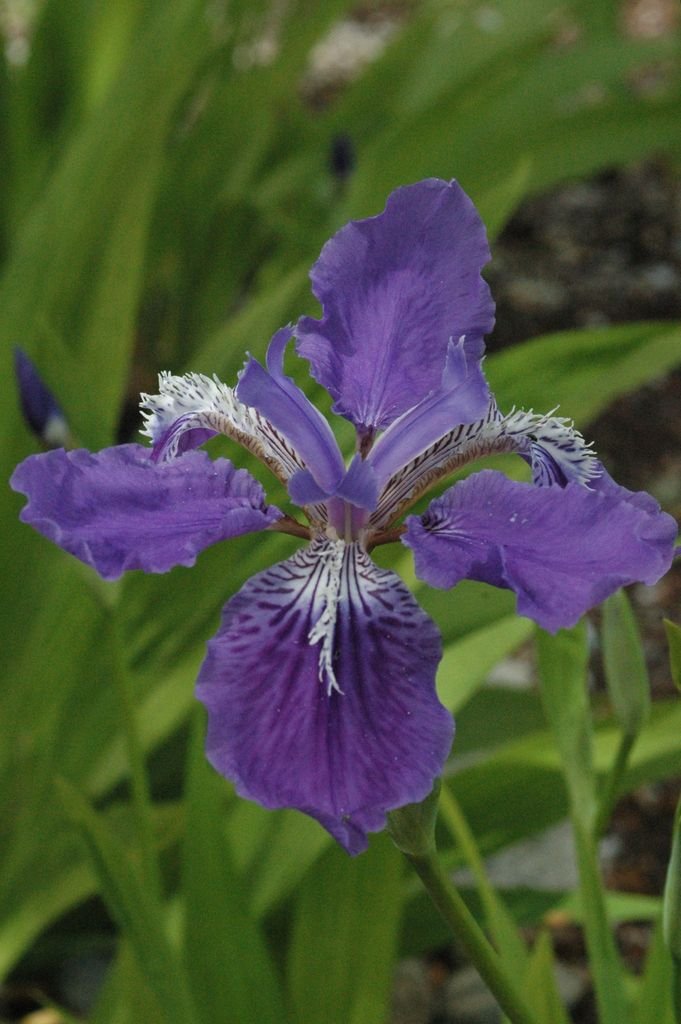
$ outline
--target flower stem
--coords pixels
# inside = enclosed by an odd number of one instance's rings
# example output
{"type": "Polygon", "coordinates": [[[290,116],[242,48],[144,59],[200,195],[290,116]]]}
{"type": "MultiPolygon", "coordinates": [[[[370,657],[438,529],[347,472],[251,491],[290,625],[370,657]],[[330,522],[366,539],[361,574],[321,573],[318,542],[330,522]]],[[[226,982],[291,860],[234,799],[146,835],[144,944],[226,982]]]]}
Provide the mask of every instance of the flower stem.
{"type": "Polygon", "coordinates": [[[503,968],[501,959],[488,941],[433,852],[421,854],[404,853],[418,874],[433,903],[452,930],[457,940],[497,1000],[501,1008],[513,1024],[540,1024],[524,1002],[514,983],[503,968]]]}

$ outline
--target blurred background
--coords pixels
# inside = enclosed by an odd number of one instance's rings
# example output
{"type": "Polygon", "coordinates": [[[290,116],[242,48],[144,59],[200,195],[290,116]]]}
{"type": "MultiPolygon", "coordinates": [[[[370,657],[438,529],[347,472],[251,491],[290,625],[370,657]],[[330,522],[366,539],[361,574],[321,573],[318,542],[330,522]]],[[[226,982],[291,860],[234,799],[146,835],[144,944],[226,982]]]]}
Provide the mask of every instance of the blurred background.
{"type": "MultiPolygon", "coordinates": [[[[681,509],[681,10],[676,0],[401,0],[363,3],[323,0],[0,0],[0,457],[3,478],[41,444],[22,417],[12,365],[13,345],[28,351],[82,446],[93,449],[137,437],[139,391],[154,391],[158,370],[199,371],[233,382],[247,350],[261,358],[274,329],[316,309],[306,276],[325,240],[347,220],[379,213],[391,189],[430,176],[459,179],[487,224],[494,256],[487,272],[498,305],[486,366],[502,409],[517,405],[572,417],[622,484],[651,491],[672,514],[681,509]]],[[[107,584],[17,521],[20,497],[1,489],[3,543],[0,548],[0,721],[0,1020],[121,1022],[328,1022],[423,1024],[497,1019],[384,835],[358,860],[349,860],[314,822],[291,812],[272,814],[237,799],[200,756],[203,725],[192,697],[195,676],[223,604],[250,574],[293,552],[292,537],[243,538],[203,553],[196,568],[107,584]],[[135,743],[146,759],[153,803],[145,824],[131,795],[135,743]],[[158,852],[161,896],[151,898],[143,861],[145,829],[158,852]]],[[[469,863],[456,809],[481,855],[507,856],[494,878],[527,938],[548,927],[560,960],[560,991],[578,1022],[595,1020],[574,889],[574,858],[561,827],[567,805],[562,773],[535,686],[531,623],[515,617],[511,595],[466,583],[451,593],[427,593],[414,579],[407,553],[387,553],[444,633],[445,655],[438,680],[441,698],[459,717],[447,789],[452,797],[439,840],[452,870],[469,863]]],[[[603,857],[627,968],[640,976],[658,914],[681,759],[680,716],[667,665],[661,617],[679,618],[680,576],[671,574],[655,588],[632,593],[651,673],[654,705],[629,761],[603,857]]],[[[595,777],[606,773],[622,731],[602,676],[597,615],[590,625],[595,777]]],[[[287,498],[248,456],[218,442],[214,448],[259,475],[277,505],[287,498]]],[[[323,407],[327,399],[292,360],[291,371],[323,407]]],[[[480,905],[469,879],[462,877],[473,907],[480,905]]],[[[654,990],[645,974],[631,992],[654,990]]]]}

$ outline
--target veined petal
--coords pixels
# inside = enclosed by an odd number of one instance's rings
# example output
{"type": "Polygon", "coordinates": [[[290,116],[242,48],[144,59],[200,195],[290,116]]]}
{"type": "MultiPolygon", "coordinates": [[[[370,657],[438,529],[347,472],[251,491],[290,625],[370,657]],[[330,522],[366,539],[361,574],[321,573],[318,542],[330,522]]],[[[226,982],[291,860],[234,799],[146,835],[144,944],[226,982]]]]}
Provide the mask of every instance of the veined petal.
{"type": "Polygon", "coordinates": [[[637,581],[652,584],[666,572],[672,562],[676,523],[647,495],[636,494],[614,484],[601,491],[570,483],[563,488],[543,487],[512,481],[495,471],[483,471],[455,485],[433,502],[422,517],[409,517],[404,542],[414,553],[417,576],[435,587],[449,588],[466,577],[513,590],[517,596],[518,612],[531,618],[550,632],[573,625],[582,614],[622,586],[637,581]]]}
{"type": "Polygon", "coordinates": [[[381,485],[385,484],[393,475],[445,435],[451,433],[453,427],[480,421],[488,412],[490,401],[490,392],[478,359],[472,359],[466,354],[464,338],[456,343],[450,341],[441,386],[392,423],[369,453],[365,462],[371,465],[381,485]]]}
{"type": "Polygon", "coordinates": [[[493,301],[479,271],[490,258],[484,227],[473,205],[457,183],[431,179],[393,191],[381,215],[347,224],[326,244],[311,273],[313,290],[323,307],[323,319],[302,318],[297,329],[299,353],[311,362],[313,375],[335,398],[334,410],[352,421],[362,437],[374,435],[439,387],[449,340],[466,335],[466,349],[473,357],[482,355],[482,338],[493,326],[493,301]]]}
{"type": "Polygon", "coordinates": [[[234,780],[238,792],[270,808],[294,807],[314,817],[352,854],[366,848],[367,832],[382,829],[387,810],[425,798],[442,767],[452,741],[452,718],[436,699],[434,678],[441,651],[438,630],[395,574],[378,568],[358,545],[319,539],[289,559],[252,578],[225,607],[221,627],[212,641],[199,677],[197,694],[209,711],[207,755],[219,772],[234,780]]]}
{"type": "Polygon", "coordinates": [[[344,461],[330,426],[320,411],[315,408],[295,382],[283,373],[283,360],[285,348],[292,335],[290,328],[283,328],[274,335],[268,348],[266,369],[250,356],[241,374],[236,390],[237,399],[255,410],[281,435],[286,438],[308,469],[321,489],[327,494],[332,494],[345,473],[344,461]]]}
{"type": "Polygon", "coordinates": [[[292,475],[305,467],[304,461],[288,440],[254,409],[248,407],[236,397],[235,391],[215,377],[211,378],[193,372],[179,377],[163,371],[159,376],[159,393],[155,395],[143,394],[141,404],[145,425],[143,433],[151,438],[154,461],[168,462],[188,450],[199,446],[217,433],[225,434],[235,440],[266,464],[279,480],[286,484],[292,475]]]}
{"type": "Polygon", "coordinates": [[[150,572],[165,572],[177,565],[192,566],[201,550],[219,541],[266,528],[282,517],[278,509],[266,505],[261,485],[245,470],[238,470],[226,459],[211,460],[205,452],[188,452],[170,464],[155,464],[148,448],[130,443],[93,453],[81,449],[68,452],[60,449],[29,457],[17,467],[10,481],[12,488],[28,496],[29,501],[20,514],[22,520],[93,568],[105,579],[115,579],[128,569],[140,569],[150,572]]]}
{"type": "MultiPolygon", "coordinates": [[[[373,528],[382,528],[412,506],[416,500],[437,482],[468,463],[484,456],[507,453],[518,453],[531,464],[534,484],[542,486],[556,485],[562,487],[571,481],[591,487],[603,469],[588,444],[568,419],[516,410],[503,417],[492,397],[485,415],[480,420],[455,427],[394,472],[383,488],[370,522],[373,528]]],[[[381,438],[375,447],[380,452],[381,438]]]]}

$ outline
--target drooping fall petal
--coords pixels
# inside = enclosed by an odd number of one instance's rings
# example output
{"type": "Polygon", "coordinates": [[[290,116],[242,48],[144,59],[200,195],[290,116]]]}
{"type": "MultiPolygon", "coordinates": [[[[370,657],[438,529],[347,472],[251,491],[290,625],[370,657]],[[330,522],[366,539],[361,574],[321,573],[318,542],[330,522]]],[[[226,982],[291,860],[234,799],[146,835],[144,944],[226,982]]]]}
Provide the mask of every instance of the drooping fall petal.
{"type": "Polygon", "coordinates": [[[238,792],[270,808],[295,807],[318,819],[351,854],[365,849],[367,832],[383,828],[387,810],[425,798],[441,770],[452,740],[453,720],[436,698],[434,680],[441,649],[438,630],[394,573],[378,568],[358,545],[321,540],[249,580],[224,609],[222,625],[210,644],[198,681],[197,694],[209,710],[208,757],[217,769],[235,782],[238,792]]]}
{"type": "Polygon", "coordinates": [[[670,567],[677,524],[647,495],[636,494],[614,484],[603,493],[572,482],[565,487],[542,487],[510,480],[499,473],[487,469],[457,484],[432,502],[422,517],[409,517],[404,542],[414,553],[417,576],[434,586],[448,589],[464,578],[478,580],[515,591],[519,611],[550,631],[573,625],[583,614],[622,586],[637,581],[652,584],[670,567]]]}
{"type": "Polygon", "coordinates": [[[105,579],[114,579],[130,568],[162,573],[177,565],[192,566],[201,550],[219,541],[266,528],[282,516],[274,506],[266,506],[261,486],[246,470],[238,470],[226,459],[211,460],[205,452],[191,451],[164,465],[154,462],[149,448],[133,444],[108,448],[94,454],[82,449],[68,452],[60,449],[27,458],[14,472],[10,486],[29,497],[20,519],[93,568],[105,579]]]}

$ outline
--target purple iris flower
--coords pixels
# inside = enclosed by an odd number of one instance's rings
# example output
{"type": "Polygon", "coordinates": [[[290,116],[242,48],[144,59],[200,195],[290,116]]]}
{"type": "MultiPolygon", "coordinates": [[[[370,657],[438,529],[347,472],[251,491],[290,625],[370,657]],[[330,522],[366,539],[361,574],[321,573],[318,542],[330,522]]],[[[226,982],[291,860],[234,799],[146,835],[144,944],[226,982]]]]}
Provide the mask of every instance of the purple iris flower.
{"type": "Polygon", "coordinates": [[[677,527],[650,496],[621,488],[610,479],[578,432],[564,419],[518,411],[500,413],[482,372],[483,337],[493,326],[493,303],[480,271],[490,256],[484,229],[471,201],[456,183],[432,179],[394,191],[381,215],[346,225],[325,245],[310,277],[323,311],[321,320],[307,317],[273,335],[264,366],[249,356],[235,389],[200,374],[160,375],[159,395],[142,397],[150,448],[130,443],[98,452],[57,450],[28,458],[16,469],[11,486],[29,496],[21,518],[111,580],[130,568],[157,572],[192,563],[209,544],[253,531],[280,530],[309,541],[290,558],[254,576],[228,602],[198,677],[198,696],[208,709],[207,757],[243,794],[269,808],[294,807],[316,818],[351,854],[366,848],[367,833],[383,828],[387,811],[425,798],[446,761],[453,735],[453,719],[436,697],[435,677],[442,650],[439,631],[395,573],[376,566],[370,555],[376,545],[398,540],[413,550],[418,578],[445,589],[468,577],[516,592],[518,611],[551,631],[574,624],[585,611],[630,581],[655,582],[670,566],[677,527]],[[326,420],[283,369],[285,348],[293,336],[315,379],[331,393],[335,410],[356,428],[356,453],[347,465],[326,420]],[[215,434],[225,434],[250,450],[283,482],[306,522],[266,504],[261,486],[248,472],[196,449],[215,434]],[[531,466],[532,482],[517,482],[488,469],[452,485],[420,515],[403,516],[427,490],[473,459],[498,452],[516,452],[531,466]]]}

